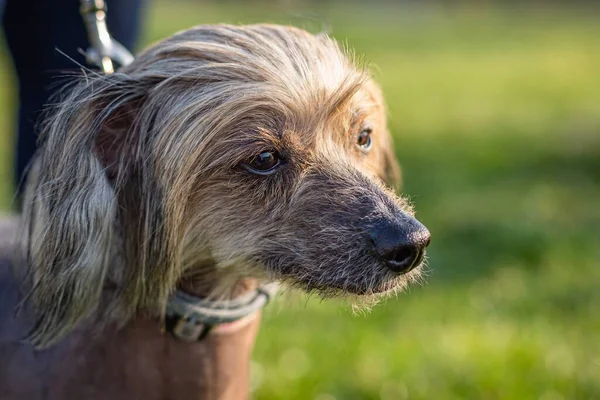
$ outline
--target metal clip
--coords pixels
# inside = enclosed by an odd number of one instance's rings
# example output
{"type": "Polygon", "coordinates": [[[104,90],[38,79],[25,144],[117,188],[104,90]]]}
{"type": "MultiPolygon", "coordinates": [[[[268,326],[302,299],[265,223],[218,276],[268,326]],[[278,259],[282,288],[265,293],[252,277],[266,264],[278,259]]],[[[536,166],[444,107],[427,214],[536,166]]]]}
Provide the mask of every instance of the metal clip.
{"type": "Polygon", "coordinates": [[[86,25],[89,41],[91,46],[86,52],[86,58],[88,63],[98,66],[104,73],[109,74],[114,72],[113,60],[122,66],[130,64],[134,58],[127,49],[111,37],[108,31],[106,23],[106,12],[107,8],[104,0],[81,0],[80,12],[86,25]]]}

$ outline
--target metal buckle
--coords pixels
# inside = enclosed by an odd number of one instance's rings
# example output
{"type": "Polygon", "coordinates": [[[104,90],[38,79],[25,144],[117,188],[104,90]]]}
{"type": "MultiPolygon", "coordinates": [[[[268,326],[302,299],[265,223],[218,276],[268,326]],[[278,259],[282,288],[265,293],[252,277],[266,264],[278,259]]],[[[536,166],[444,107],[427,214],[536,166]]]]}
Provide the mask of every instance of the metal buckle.
{"type": "Polygon", "coordinates": [[[177,338],[187,342],[194,342],[203,339],[209,332],[212,327],[211,325],[203,324],[189,317],[184,317],[178,319],[173,328],[172,332],[177,338]]]}

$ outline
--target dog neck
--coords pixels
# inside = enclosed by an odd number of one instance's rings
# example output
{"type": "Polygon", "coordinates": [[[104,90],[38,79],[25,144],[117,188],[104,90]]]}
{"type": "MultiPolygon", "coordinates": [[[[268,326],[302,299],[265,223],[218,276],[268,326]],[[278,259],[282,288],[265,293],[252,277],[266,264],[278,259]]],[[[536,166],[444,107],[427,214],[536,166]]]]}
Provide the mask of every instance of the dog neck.
{"type": "Polygon", "coordinates": [[[266,305],[277,289],[276,284],[270,284],[254,289],[255,284],[251,282],[243,282],[236,288],[232,288],[227,299],[214,300],[209,297],[202,297],[190,294],[181,288],[171,295],[167,303],[165,319],[165,329],[178,339],[189,342],[193,342],[201,340],[212,332],[231,331],[251,320],[260,309],[266,305]]]}
{"type": "MultiPolygon", "coordinates": [[[[74,371],[65,371],[64,374],[75,374],[84,381],[95,379],[99,369],[106,384],[93,385],[97,387],[127,387],[126,391],[115,394],[114,398],[158,398],[179,399],[191,398],[235,400],[247,398],[249,393],[250,359],[260,323],[260,310],[232,323],[215,325],[203,339],[191,342],[179,339],[172,333],[165,330],[164,320],[153,316],[137,316],[120,328],[106,327],[99,336],[96,331],[88,335],[77,329],[67,340],[67,353],[76,360],[85,354],[85,366],[74,371]]],[[[212,294],[214,288],[223,282],[194,278],[181,279],[177,289],[198,298],[206,298],[212,294]]],[[[233,285],[225,298],[233,299],[255,290],[258,286],[255,280],[241,279],[233,285]]],[[[102,398],[113,398],[102,391],[102,398]]]]}
{"type": "MultiPolygon", "coordinates": [[[[211,329],[207,336],[198,341],[184,341],[165,329],[165,319],[155,317],[137,317],[129,321],[116,335],[112,333],[105,335],[107,341],[97,344],[107,356],[109,365],[117,364],[122,359],[121,350],[126,349],[128,360],[141,366],[141,373],[149,377],[159,373],[161,383],[153,382],[149,386],[163,385],[156,393],[167,391],[172,399],[189,398],[192,393],[198,398],[207,399],[245,399],[249,392],[249,370],[251,354],[260,324],[260,310],[233,323],[219,324],[211,329]]],[[[256,280],[248,278],[235,279],[218,275],[215,264],[208,263],[191,270],[202,271],[202,274],[190,274],[180,279],[176,287],[180,291],[200,299],[232,300],[257,289],[258,285],[256,280]]],[[[139,396],[140,390],[147,392],[147,388],[135,387],[128,398],[154,398],[150,396],[139,396]]],[[[122,275],[118,273],[114,277],[122,279],[122,275]]],[[[140,382],[147,380],[140,376],[140,382]]],[[[121,259],[123,269],[125,260],[121,259]]]]}
{"type": "Polygon", "coordinates": [[[97,399],[113,398],[176,399],[186,399],[190,398],[235,400],[248,398],[249,389],[249,370],[251,353],[258,330],[260,315],[255,313],[254,318],[233,330],[214,331],[202,341],[191,343],[183,342],[160,330],[160,323],[154,318],[142,317],[134,319],[121,329],[105,328],[100,335],[92,333],[90,337],[84,331],[78,330],[49,353],[44,353],[55,359],[47,364],[56,367],[53,376],[59,376],[58,380],[49,384],[48,393],[61,393],[61,398],[72,399],[78,398],[97,399]],[[70,382],[79,383],[74,386],[70,382]]]}
{"type": "MultiPolygon", "coordinates": [[[[120,368],[123,373],[134,365],[144,377],[135,378],[130,395],[121,398],[154,398],[155,393],[168,393],[167,398],[177,399],[188,398],[193,394],[194,398],[211,399],[244,399],[248,397],[249,389],[249,371],[251,354],[260,324],[260,310],[232,323],[216,325],[203,340],[191,342],[183,341],[161,328],[160,322],[153,318],[135,318],[119,331],[105,335],[106,340],[98,339],[96,355],[103,357],[108,370],[120,368]],[[148,395],[140,396],[141,392],[148,395]]],[[[179,290],[194,296],[204,298],[210,295],[213,287],[219,283],[195,279],[186,279],[180,281],[179,290]]],[[[238,281],[229,294],[232,299],[254,290],[257,286],[254,280],[247,279],[238,281]]],[[[97,369],[93,357],[90,362],[91,369],[97,369]]],[[[112,377],[107,377],[107,382],[117,378],[112,377]]]]}

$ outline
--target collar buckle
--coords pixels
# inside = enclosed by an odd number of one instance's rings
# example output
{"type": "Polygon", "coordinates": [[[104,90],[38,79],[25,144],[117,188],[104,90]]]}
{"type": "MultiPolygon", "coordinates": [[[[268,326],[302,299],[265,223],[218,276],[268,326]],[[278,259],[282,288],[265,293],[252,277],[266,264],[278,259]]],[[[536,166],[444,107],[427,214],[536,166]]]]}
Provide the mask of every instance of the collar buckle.
{"type": "Polygon", "coordinates": [[[177,338],[186,342],[192,342],[199,341],[205,338],[213,327],[241,320],[257,312],[265,306],[276,293],[278,288],[278,283],[272,283],[261,286],[239,297],[229,300],[210,300],[199,298],[178,290],[169,298],[166,310],[165,329],[170,332],[177,338]]]}
{"type": "Polygon", "coordinates": [[[183,341],[188,342],[193,342],[201,340],[208,334],[212,327],[212,325],[203,324],[192,320],[188,318],[180,318],[175,320],[173,325],[170,331],[174,336],[183,341]]]}

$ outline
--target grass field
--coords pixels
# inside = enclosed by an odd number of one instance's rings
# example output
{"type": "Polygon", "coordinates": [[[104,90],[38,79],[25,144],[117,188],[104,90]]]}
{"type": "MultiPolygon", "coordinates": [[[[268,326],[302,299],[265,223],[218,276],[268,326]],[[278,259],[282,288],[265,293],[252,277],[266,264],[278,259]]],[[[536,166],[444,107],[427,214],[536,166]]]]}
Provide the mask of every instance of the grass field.
{"type": "MultiPolygon", "coordinates": [[[[397,153],[404,167],[405,191],[414,201],[420,218],[432,231],[428,282],[376,308],[368,315],[353,316],[345,304],[288,294],[267,309],[253,361],[253,392],[256,399],[532,399],[551,400],[600,398],[600,19],[598,10],[522,7],[420,7],[339,5],[304,8],[200,4],[162,1],[150,9],[146,43],[191,25],[218,22],[287,22],[316,31],[328,26],[335,37],[348,43],[369,61],[386,94],[397,153]]],[[[9,169],[12,140],[13,87],[6,61],[1,64],[0,117],[0,206],[5,209],[10,205],[9,169]]]]}

